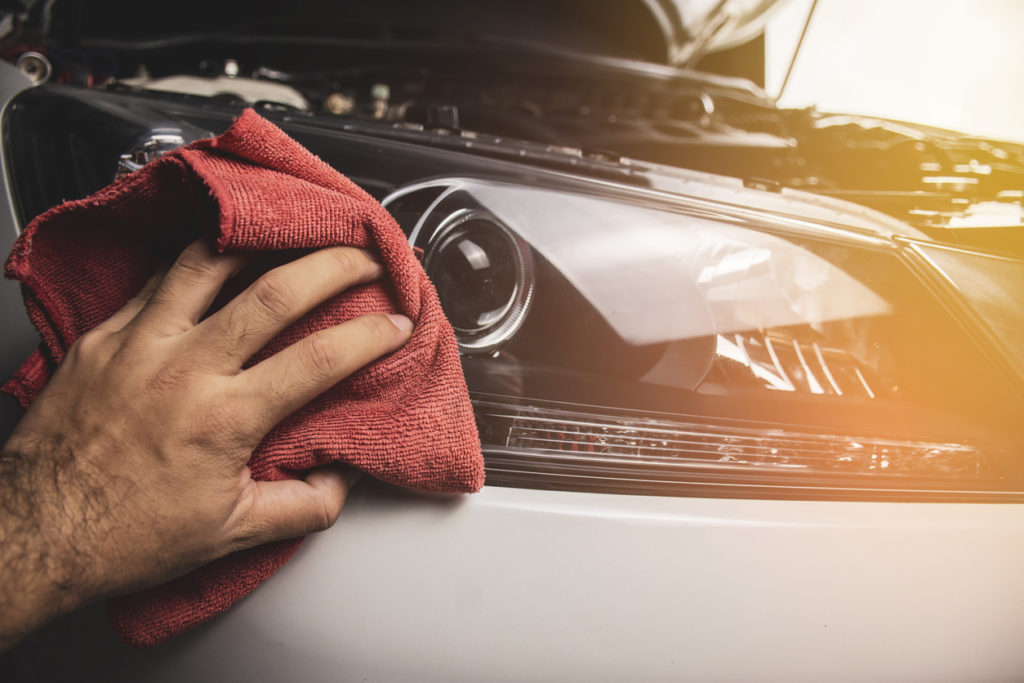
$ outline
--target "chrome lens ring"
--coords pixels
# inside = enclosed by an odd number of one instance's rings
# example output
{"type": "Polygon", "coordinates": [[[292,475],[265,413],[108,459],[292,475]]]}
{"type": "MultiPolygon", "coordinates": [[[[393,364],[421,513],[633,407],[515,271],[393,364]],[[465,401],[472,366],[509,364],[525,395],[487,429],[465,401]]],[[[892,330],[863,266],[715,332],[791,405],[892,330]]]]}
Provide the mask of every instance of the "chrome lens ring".
{"type": "Polygon", "coordinates": [[[424,267],[437,289],[444,310],[455,331],[460,350],[463,354],[476,354],[494,351],[513,337],[524,321],[533,297],[534,283],[534,265],[531,251],[527,243],[488,212],[476,209],[463,209],[453,213],[443,220],[433,232],[425,248],[424,267]]]}

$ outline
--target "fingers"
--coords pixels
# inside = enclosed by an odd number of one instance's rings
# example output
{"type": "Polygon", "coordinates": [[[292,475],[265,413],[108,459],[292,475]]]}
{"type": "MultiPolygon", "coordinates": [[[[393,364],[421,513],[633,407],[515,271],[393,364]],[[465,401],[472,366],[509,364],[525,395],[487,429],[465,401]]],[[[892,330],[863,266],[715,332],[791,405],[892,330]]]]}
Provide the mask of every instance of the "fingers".
{"type": "Polygon", "coordinates": [[[170,268],[138,315],[139,324],[163,334],[174,334],[184,332],[193,328],[209,307],[226,281],[239,270],[251,257],[240,253],[218,254],[204,241],[200,240],[189,245],[170,268]]]}
{"type": "Polygon", "coordinates": [[[237,535],[242,546],[248,547],[276,540],[291,538],[326,529],[333,525],[340,513],[350,487],[350,481],[343,470],[336,466],[326,466],[311,471],[304,480],[294,480],[254,482],[256,490],[252,505],[242,520],[237,535]]]}
{"type": "Polygon", "coordinates": [[[196,327],[194,333],[197,343],[219,355],[235,369],[239,367],[287,326],[316,306],[353,285],[374,280],[384,272],[382,268],[366,251],[349,247],[332,247],[317,251],[268,272],[222,309],[196,327]]]}
{"type": "Polygon", "coordinates": [[[111,317],[99,325],[95,329],[107,332],[116,332],[122,329],[132,321],[150,299],[165,275],[166,267],[153,275],[145,284],[139,292],[111,317]]]}
{"type": "Polygon", "coordinates": [[[412,322],[403,315],[372,314],[355,318],[339,325],[316,332],[245,371],[237,378],[243,395],[261,396],[267,412],[256,419],[262,435],[288,415],[350,374],[372,361],[401,347],[412,334],[412,322]],[[266,401],[267,396],[275,397],[275,401],[266,401]]]}

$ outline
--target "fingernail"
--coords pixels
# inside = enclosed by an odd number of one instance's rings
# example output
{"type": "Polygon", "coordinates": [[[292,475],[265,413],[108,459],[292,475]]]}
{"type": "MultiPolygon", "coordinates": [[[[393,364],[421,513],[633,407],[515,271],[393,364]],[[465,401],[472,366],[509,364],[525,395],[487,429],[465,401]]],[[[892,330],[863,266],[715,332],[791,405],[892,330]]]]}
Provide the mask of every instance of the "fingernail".
{"type": "Polygon", "coordinates": [[[366,249],[362,249],[363,253],[365,254],[368,259],[379,265],[383,263],[380,255],[376,250],[366,249]]]}
{"type": "Polygon", "coordinates": [[[408,333],[412,331],[413,325],[412,321],[406,316],[398,314],[388,314],[388,317],[397,328],[404,333],[408,333]]]}

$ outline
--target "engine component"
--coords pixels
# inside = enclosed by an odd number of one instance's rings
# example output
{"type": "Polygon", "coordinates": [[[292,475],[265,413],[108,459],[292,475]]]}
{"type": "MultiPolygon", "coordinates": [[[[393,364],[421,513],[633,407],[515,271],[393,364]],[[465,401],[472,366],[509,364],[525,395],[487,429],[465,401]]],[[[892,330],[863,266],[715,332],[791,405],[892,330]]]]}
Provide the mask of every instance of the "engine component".
{"type": "Polygon", "coordinates": [[[115,175],[115,179],[119,179],[136,171],[146,164],[157,159],[164,154],[184,145],[186,141],[178,130],[163,130],[157,129],[147,136],[139,140],[128,153],[121,155],[115,175]]]}
{"type": "Polygon", "coordinates": [[[157,79],[139,78],[122,79],[120,84],[147,90],[189,94],[210,97],[227,96],[236,98],[245,103],[252,104],[268,102],[304,111],[309,109],[309,103],[299,91],[288,85],[271,81],[253,79],[240,76],[219,75],[211,78],[186,75],[177,75],[157,79]]]}
{"type": "Polygon", "coordinates": [[[36,85],[46,82],[49,78],[52,72],[52,66],[48,59],[41,53],[34,51],[28,51],[19,56],[16,63],[16,67],[32,81],[36,85]]]}

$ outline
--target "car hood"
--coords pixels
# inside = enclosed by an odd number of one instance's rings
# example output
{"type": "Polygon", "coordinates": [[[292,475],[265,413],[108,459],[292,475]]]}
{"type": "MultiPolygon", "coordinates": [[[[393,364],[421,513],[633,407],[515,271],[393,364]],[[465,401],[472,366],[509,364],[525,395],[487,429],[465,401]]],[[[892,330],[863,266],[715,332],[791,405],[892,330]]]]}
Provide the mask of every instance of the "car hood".
{"type": "Polygon", "coordinates": [[[778,0],[641,0],[663,31],[666,49],[666,62],[678,66],[690,66],[708,53],[737,46],[753,38],[763,29],[772,9],[786,2],[778,0]]]}
{"type": "Polygon", "coordinates": [[[521,0],[479,3],[474,0],[434,0],[429,3],[411,3],[405,0],[377,0],[359,3],[338,3],[316,0],[298,5],[267,1],[209,3],[187,0],[176,3],[174,10],[155,14],[148,4],[122,0],[88,3],[88,11],[76,0],[48,3],[29,0],[28,7],[46,12],[48,26],[58,34],[73,35],[83,39],[112,38],[147,40],[213,34],[355,38],[400,42],[411,39],[478,40],[541,45],[594,55],[627,58],[675,66],[692,66],[705,54],[744,43],[762,30],[773,8],[787,0],[521,0]]]}

